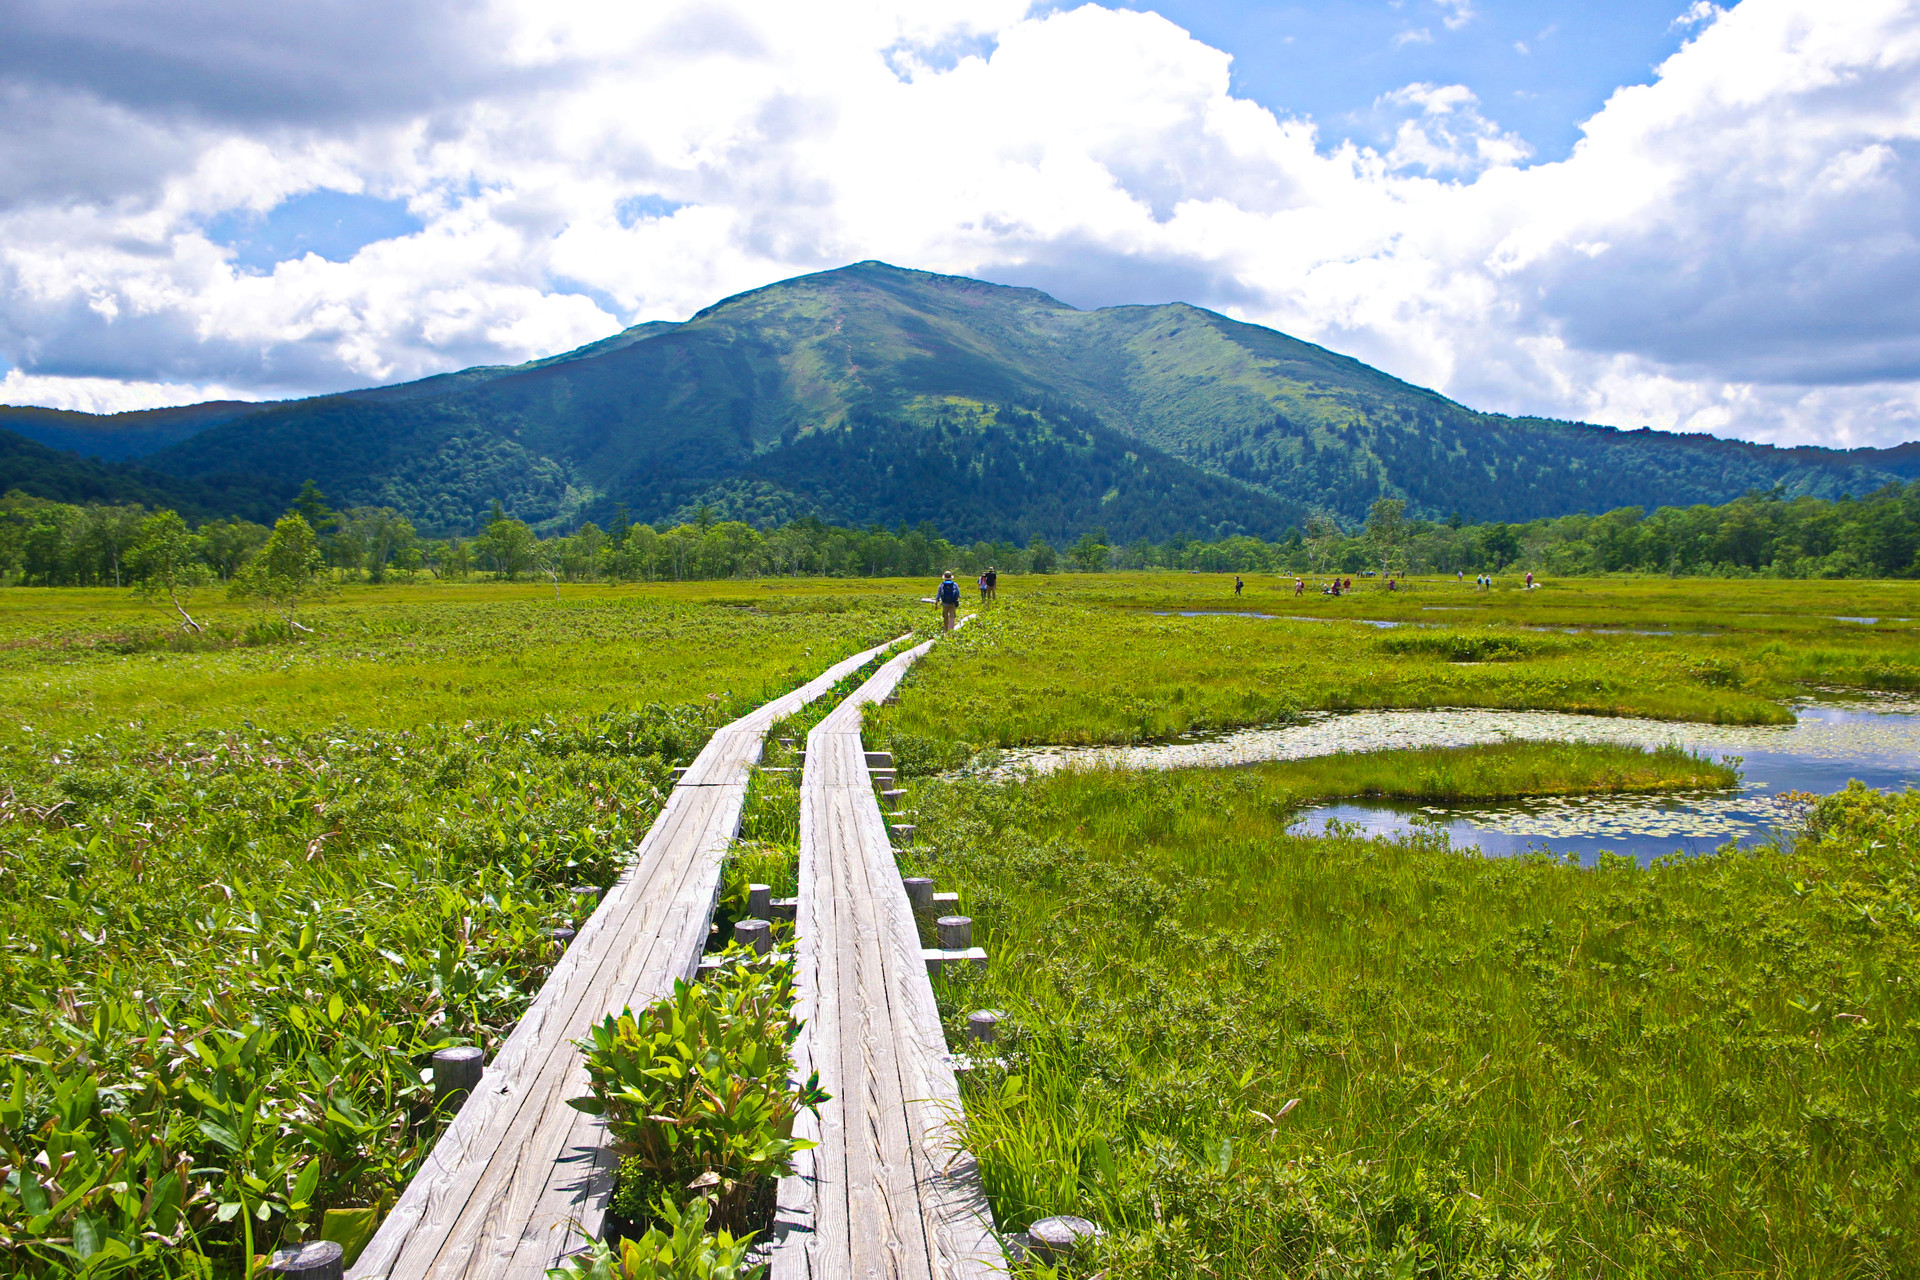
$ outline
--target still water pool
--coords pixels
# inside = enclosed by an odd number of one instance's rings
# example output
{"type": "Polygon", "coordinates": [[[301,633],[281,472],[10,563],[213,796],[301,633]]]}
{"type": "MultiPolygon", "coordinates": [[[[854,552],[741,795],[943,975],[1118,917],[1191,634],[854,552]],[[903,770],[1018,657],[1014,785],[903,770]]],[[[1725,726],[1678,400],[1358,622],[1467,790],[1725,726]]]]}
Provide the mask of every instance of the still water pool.
{"type": "Polygon", "coordinates": [[[1376,836],[1439,828],[1457,844],[1497,856],[1541,849],[1591,862],[1604,850],[1648,859],[1674,852],[1703,852],[1727,843],[1762,844],[1794,819],[1798,808],[1777,798],[1788,791],[1824,793],[1840,789],[1852,778],[1883,790],[1920,786],[1920,701],[1881,698],[1841,702],[1808,701],[1796,707],[1797,721],[1785,726],[1720,726],[1546,712],[1454,709],[1316,713],[1288,726],[1240,731],[1209,739],[1145,747],[1037,748],[1005,752],[993,771],[1046,773],[1069,767],[1178,768],[1227,767],[1345,752],[1462,746],[1513,740],[1616,742],[1655,747],[1672,742],[1720,760],[1735,756],[1744,780],[1738,791],[1678,795],[1572,798],[1491,805],[1447,807],[1352,801],[1309,809],[1297,821],[1297,830],[1320,830],[1331,819],[1376,836]]]}

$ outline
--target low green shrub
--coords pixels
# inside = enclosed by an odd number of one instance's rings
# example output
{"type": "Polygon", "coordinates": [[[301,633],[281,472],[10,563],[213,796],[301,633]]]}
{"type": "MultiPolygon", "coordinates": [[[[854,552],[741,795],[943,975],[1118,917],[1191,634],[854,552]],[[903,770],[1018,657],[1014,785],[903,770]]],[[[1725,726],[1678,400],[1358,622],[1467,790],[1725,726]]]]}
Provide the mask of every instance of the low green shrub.
{"type": "Polygon", "coordinates": [[[587,1254],[568,1259],[568,1265],[547,1271],[548,1280],[743,1280],[760,1274],[761,1268],[746,1261],[752,1235],[737,1237],[722,1229],[712,1236],[705,1234],[712,1203],[703,1196],[682,1209],[669,1197],[663,1197],[656,1207],[660,1223],[636,1239],[623,1239],[616,1245],[594,1239],[587,1254]]]}
{"type": "Polygon", "coordinates": [[[1567,647],[1560,642],[1510,633],[1495,632],[1427,631],[1398,631],[1376,640],[1376,649],[1386,654],[1432,656],[1453,662],[1509,662],[1560,652],[1567,647]]]}
{"type": "Polygon", "coordinates": [[[593,1093],[570,1101],[575,1108],[606,1119],[621,1170],[612,1211],[633,1221],[645,1220],[662,1197],[684,1199],[690,1191],[703,1191],[712,1200],[715,1225],[724,1230],[745,1230],[777,1178],[791,1172],[793,1155],[813,1145],[792,1136],[796,1115],[826,1100],[815,1075],[799,1086],[789,1079],[790,1046],[800,1027],[792,1020],[793,970],[790,962],[755,963],[747,951],[728,951],[717,971],[700,984],[676,983],[674,994],[643,1009],[609,1016],[581,1043],[593,1093]]]}

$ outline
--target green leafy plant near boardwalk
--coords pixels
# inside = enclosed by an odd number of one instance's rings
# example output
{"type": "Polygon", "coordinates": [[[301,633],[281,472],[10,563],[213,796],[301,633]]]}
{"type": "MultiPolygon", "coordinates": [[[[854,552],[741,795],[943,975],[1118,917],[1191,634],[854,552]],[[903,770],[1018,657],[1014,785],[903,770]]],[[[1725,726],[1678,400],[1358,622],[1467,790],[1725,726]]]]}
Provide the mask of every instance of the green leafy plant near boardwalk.
{"type": "Polygon", "coordinates": [[[8,944],[0,962],[1,1037],[13,1053],[0,1116],[0,1242],[17,1274],[92,1274],[119,1264],[153,1269],[171,1252],[205,1252],[219,1274],[240,1270],[248,1249],[332,1230],[358,1244],[430,1145],[438,1126],[422,1071],[435,1048],[462,1042],[492,1049],[538,987],[557,952],[546,930],[576,921],[570,886],[608,884],[656,811],[668,764],[705,736],[697,714],[656,710],[584,721],[302,736],[245,732],[143,741],[123,733],[63,744],[49,754],[5,752],[9,790],[0,797],[0,891],[8,944]]]}
{"type": "Polygon", "coordinates": [[[749,1230],[764,1213],[775,1179],[792,1171],[792,1156],[813,1144],[792,1137],[795,1117],[824,1100],[815,1077],[798,1086],[789,1080],[791,1043],[800,1028],[791,1020],[793,975],[790,961],[758,962],[747,952],[729,952],[701,983],[677,982],[673,996],[654,1002],[636,1015],[631,1009],[607,1017],[582,1044],[593,1093],[571,1104],[589,1114],[604,1117],[621,1163],[613,1211],[635,1222],[653,1218],[661,1201],[710,1200],[715,1227],[735,1232],[749,1230]]]}
{"type": "Polygon", "coordinates": [[[950,1021],[983,1006],[1011,1014],[993,1061],[966,1073],[967,1136],[1003,1228],[1055,1213],[1082,1213],[1110,1229],[1088,1266],[1114,1277],[1321,1275],[1543,1276],[1910,1275],[1920,1266],[1920,1133],[1911,1120],[1920,1067],[1913,1031],[1920,966],[1920,792],[1889,797],[1857,787],[1821,802],[1795,848],[1636,863],[1611,856],[1589,870],[1547,859],[1466,857],[1436,837],[1383,842],[1288,832],[1296,804],[1255,770],[1148,775],[1068,774],[1015,787],[924,782],[915,797],[929,865],[958,890],[993,961],[983,977],[949,979],[942,1000],[950,1021]]]}
{"type": "Polygon", "coordinates": [[[723,1229],[708,1235],[709,1201],[698,1197],[683,1209],[668,1197],[655,1206],[660,1221],[637,1236],[611,1244],[603,1240],[592,1240],[586,1253],[547,1273],[550,1280],[747,1280],[764,1274],[765,1267],[747,1262],[752,1237],[740,1237],[723,1229]]]}

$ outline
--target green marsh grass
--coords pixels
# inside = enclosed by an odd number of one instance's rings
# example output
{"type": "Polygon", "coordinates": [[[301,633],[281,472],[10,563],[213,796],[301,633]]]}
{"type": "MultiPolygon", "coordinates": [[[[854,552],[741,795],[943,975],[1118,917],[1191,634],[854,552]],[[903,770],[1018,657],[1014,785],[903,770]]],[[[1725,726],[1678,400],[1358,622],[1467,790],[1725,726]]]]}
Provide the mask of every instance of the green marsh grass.
{"type": "Polygon", "coordinates": [[[697,698],[737,714],[815,674],[832,661],[928,620],[909,584],[860,583],[855,591],[816,581],[753,593],[753,584],[709,583],[624,587],[563,587],[561,598],[523,583],[349,588],[303,618],[315,634],[295,636],[257,611],[224,604],[204,616],[213,639],[191,642],[128,592],[63,589],[0,591],[0,737],[18,733],[22,724],[57,734],[90,731],[105,722],[159,729],[207,725],[219,731],[246,720],[280,729],[316,729],[333,725],[402,728],[423,724],[589,713],[697,698]]]}
{"type": "Polygon", "coordinates": [[[785,586],[749,607],[704,588],[552,596],[513,590],[354,592],[310,616],[312,638],[261,632],[236,611],[227,644],[183,651],[126,641],[138,612],[96,592],[3,593],[0,754],[0,1034],[12,1053],[0,1076],[0,1269],[28,1276],[247,1272],[247,1259],[286,1240],[328,1234],[357,1249],[431,1146],[441,1124],[425,1074],[433,1050],[462,1042],[494,1049],[559,956],[548,930],[581,923],[574,885],[610,885],[658,811],[672,764],[688,761],[718,724],[907,626],[912,613],[867,585],[849,597],[785,586]]]}
{"type": "Polygon", "coordinates": [[[1637,863],[1614,856],[1588,871],[1543,857],[1490,860],[1426,837],[1384,842],[1288,833],[1297,800],[1262,770],[1066,774],[1012,786],[930,780],[915,786],[923,843],[908,860],[959,892],[991,963],[940,987],[952,1044],[968,1009],[995,1007],[1011,1014],[1003,1044],[964,1076],[967,1138],[1004,1229],[1053,1213],[1083,1213],[1111,1233],[1084,1267],[1113,1277],[1912,1275],[1920,1265],[1920,1128],[1913,1119],[1920,1094],[1920,972],[1920,793],[1888,798],[1859,788],[1823,802],[1798,848],[1637,863]]]}
{"type": "Polygon", "coordinates": [[[1583,580],[1574,586],[1480,594],[1447,581],[1404,592],[1362,591],[1343,598],[1265,598],[1259,583],[1238,601],[1224,585],[1198,575],[1132,574],[1017,580],[979,621],[935,648],[910,676],[898,707],[872,716],[870,741],[887,743],[909,773],[957,767],[975,750],[994,747],[1137,743],[1277,722],[1303,711],[1450,706],[1550,710],[1713,723],[1790,723],[1787,701],[1811,689],[1910,689],[1920,685],[1920,584],[1863,584],[1583,580]],[[1867,627],[1807,610],[1888,609],[1884,622],[1867,627]],[[1255,611],[1308,617],[1166,616],[1195,609],[1255,611]],[[1362,624],[1365,619],[1406,623],[1386,630],[1362,624]]]}
{"type": "MultiPolygon", "coordinates": [[[[1739,782],[1738,770],[1671,745],[1651,750],[1615,744],[1520,741],[1458,748],[1440,748],[1349,753],[1247,766],[1234,771],[1252,776],[1268,804],[1280,809],[1338,799],[1365,797],[1437,803],[1488,802],[1521,798],[1690,791],[1730,788],[1739,782]]],[[[1154,790],[1156,775],[1097,769],[1091,775],[1109,774],[1110,780],[1092,784],[1103,794],[1116,784],[1154,790]]],[[[1141,806],[1124,806],[1121,813],[1151,812],[1151,798],[1141,806]]]]}

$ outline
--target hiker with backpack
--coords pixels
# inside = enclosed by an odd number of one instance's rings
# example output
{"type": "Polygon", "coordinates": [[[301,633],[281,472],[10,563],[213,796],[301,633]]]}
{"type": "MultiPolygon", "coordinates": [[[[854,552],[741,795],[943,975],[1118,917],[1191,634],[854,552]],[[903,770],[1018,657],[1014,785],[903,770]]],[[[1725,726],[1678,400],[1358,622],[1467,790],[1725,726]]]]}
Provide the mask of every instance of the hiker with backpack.
{"type": "Polygon", "coordinates": [[[942,608],[943,630],[950,631],[955,628],[957,608],[961,600],[961,591],[951,571],[946,571],[936,594],[936,600],[942,608]]]}

